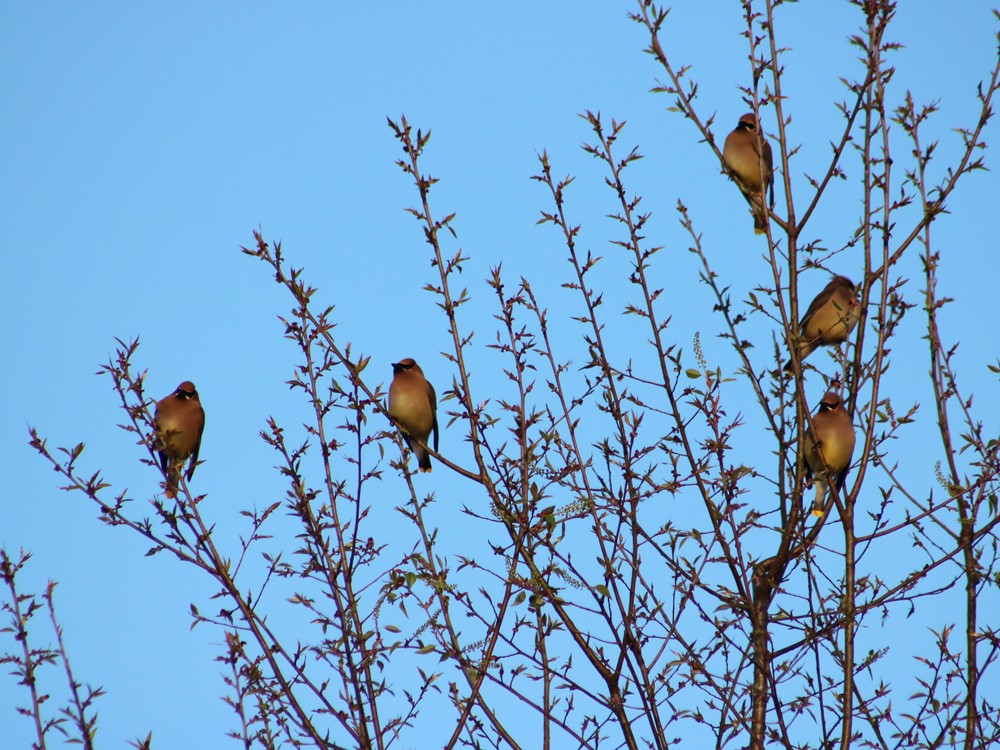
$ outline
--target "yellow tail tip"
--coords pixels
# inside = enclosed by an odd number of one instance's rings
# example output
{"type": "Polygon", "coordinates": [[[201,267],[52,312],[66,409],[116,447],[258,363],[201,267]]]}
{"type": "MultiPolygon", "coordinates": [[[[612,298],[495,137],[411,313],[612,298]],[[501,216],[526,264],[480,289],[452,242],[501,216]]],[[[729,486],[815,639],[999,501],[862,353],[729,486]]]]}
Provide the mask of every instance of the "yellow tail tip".
{"type": "Polygon", "coordinates": [[[822,518],[825,514],[823,510],[819,509],[813,509],[812,511],[812,515],[818,518],[822,518]]]}

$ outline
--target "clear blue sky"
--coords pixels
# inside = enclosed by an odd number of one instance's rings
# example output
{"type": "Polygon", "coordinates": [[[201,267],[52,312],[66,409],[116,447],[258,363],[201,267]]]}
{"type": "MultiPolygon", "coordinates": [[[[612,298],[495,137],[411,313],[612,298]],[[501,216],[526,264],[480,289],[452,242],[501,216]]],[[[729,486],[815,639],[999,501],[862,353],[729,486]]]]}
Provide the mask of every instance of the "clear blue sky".
{"type": "MultiPolygon", "coordinates": [[[[424,166],[442,181],[431,198],[439,213],[457,212],[458,243],[471,258],[462,275],[476,301],[464,310],[481,344],[474,367],[484,397],[494,388],[493,299],[482,279],[501,260],[510,282],[525,274],[556,317],[573,298],[563,289],[565,251],[552,228],[535,225],[547,195],[529,176],[537,173],[536,153],[547,148],[557,174],[576,173],[568,211],[584,228],[581,246],[610,256],[612,199],[597,163],[578,148],[591,134],[577,114],[588,108],[629,123],[622,143],[639,145],[646,158],[630,170],[631,187],[654,215],[646,234],[668,249],[655,260],[660,284],[669,288],[674,340],[687,349],[699,330],[710,362],[731,367],[706,288],[699,284],[674,207],[683,199],[736,300],[771,277],[743,200],[667,97],[649,94],[657,76],[641,28],[626,18],[630,3],[464,4],[226,4],[6,3],[0,8],[0,207],[4,271],[2,459],[6,486],[0,506],[0,544],[36,554],[21,584],[39,592],[52,577],[78,679],[104,686],[99,739],[111,747],[152,730],[157,747],[213,747],[235,724],[218,698],[223,688],[213,659],[222,634],[203,627],[189,633],[188,603],[208,600],[206,584],[163,556],[144,558],[145,545],[128,533],[103,527],[83,498],[57,491],[58,478],[27,446],[27,425],[36,425],[54,446],[86,441],[85,465],[140,498],[155,491],[156,473],[138,463],[143,454],[122,430],[110,382],[93,374],[114,349],[114,337],[143,339],[138,356],[151,394],[162,398],[184,379],[195,380],[209,417],[196,483],[222,533],[240,534],[239,508],[267,505],[283,493],[271,453],[256,435],[270,414],[294,424],[302,407],[284,386],[297,360],[276,319],[290,303],[261,265],[238,252],[258,226],[306,271],[324,303],[337,305],[338,335],[372,357],[372,370],[389,382],[391,361],[415,356],[441,392],[450,380],[446,324],[424,284],[436,278],[419,226],[402,210],[417,200],[411,184],[393,163],[400,153],[385,120],[404,113],[415,126],[434,130],[424,166]]],[[[944,159],[960,145],[951,128],[971,123],[977,82],[990,72],[996,53],[996,24],[986,2],[937,3],[911,0],[902,4],[893,37],[904,43],[891,93],[893,107],[910,88],[918,101],[941,100],[932,129],[944,159]]],[[[976,323],[995,307],[997,170],[967,178],[934,230],[944,257],[941,282],[957,301],[944,315],[945,336],[963,343],[956,362],[978,405],[997,415],[997,381],[984,370],[998,355],[995,327],[976,323]]],[[[838,77],[860,75],[856,52],[844,40],[860,26],[860,12],[844,3],[792,4],[781,9],[791,139],[801,147],[792,182],[804,189],[803,172],[817,176],[841,122],[832,102],[846,98],[838,77]]],[[[746,83],[746,46],[737,2],[684,2],[674,11],[665,37],[672,59],[693,65],[702,114],[717,113],[716,136],[722,138],[745,110],[737,87],[746,83]]],[[[847,242],[860,210],[857,161],[847,161],[849,180],[837,183],[808,233],[832,249],[847,242]]],[[[894,397],[930,405],[919,311],[914,311],[893,375],[894,397]]],[[[9,708],[28,696],[7,677],[0,678],[0,733],[8,747],[28,747],[31,725],[9,708]]],[[[439,522],[447,533],[445,502],[463,503],[470,487],[438,469],[439,522]]],[[[930,489],[934,457],[915,448],[898,458],[930,489]]],[[[607,282],[616,301],[626,293],[624,262],[609,265],[607,282]]],[[[468,448],[459,436],[443,434],[442,451],[467,464],[468,448]]],[[[579,350],[578,328],[564,317],[558,325],[568,351],[579,350]]],[[[386,481],[386,513],[400,501],[403,486],[386,481]]],[[[916,300],[921,270],[914,257],[905,267],[916,300]]],[[[811,295],[827,280],[816,273],[802,281],[811,295]]],[[[759,327],[759,356],[769,351],[770,333],[759,327]]],[[[845,257],[836,269],[857,277],[856,264],[845,257]]],[[[994,121],[985,140],[998,139],[994,121]]]]}

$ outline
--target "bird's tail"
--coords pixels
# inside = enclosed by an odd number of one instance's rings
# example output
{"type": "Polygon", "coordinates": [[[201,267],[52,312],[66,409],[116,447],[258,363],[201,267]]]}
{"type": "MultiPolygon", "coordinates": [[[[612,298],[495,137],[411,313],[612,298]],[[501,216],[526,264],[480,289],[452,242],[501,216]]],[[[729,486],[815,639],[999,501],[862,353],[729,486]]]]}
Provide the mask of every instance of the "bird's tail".
{"type": "MultiPolygon", "coordinates": [[[[805,359],[818,348],[818,344],[815,340],[810,342],[801,342],[799,345],[799,356],[800,362],[804,363],[805,359]]],[[[784,366],[784,371],[789,372],[789,373],[795,371],[791,357],[784,366]]]]}
{"type": "Polygon", "coordinates": [[[765,234],[766,230],[766,223],[765,210],[763,200],[763,194],[746,194],[748,202],[751,208],[751,212],[754,220],[754,230],[757,235],[765,234]]]}
{"type": "Polygon", "coordinates": [[[822,477],[817,477],[814,479],[815,493],[815,498],[812,510],[813,515],[820,518],[825,515],[825,507],[826,479],[822,477]]]}
{"type": "Polygon", "coordinates": [[[181,473],[180,469],[175,466],[169,466],[167,472],[165,492],[167,497],[172,499],[176,497],[178,493],[181,473]]]}
{"type": "Polygon", "coordinates": [[[417,461],[419,471],[423,473],[431,472],[432,468],[430,458],[428,451],[419,444],[417,440],[409,436],[407,442],[417,461]]]}

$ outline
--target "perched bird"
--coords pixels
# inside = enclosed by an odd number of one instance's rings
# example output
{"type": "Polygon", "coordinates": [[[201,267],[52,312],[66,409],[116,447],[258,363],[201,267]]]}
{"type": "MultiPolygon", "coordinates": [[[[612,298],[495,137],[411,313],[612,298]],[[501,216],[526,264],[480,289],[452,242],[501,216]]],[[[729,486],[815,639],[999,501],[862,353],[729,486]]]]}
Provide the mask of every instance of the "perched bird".
{"type": "Polygon", "coordinates": [[[741,117],[736,127],[726,138],[723,150],[723,159],[730,172],[750,206],[754,221],[755,234],[763,234],[765,230],[764,199],[765,192],[770,191],[768,206],[774,206],[774,196],[771,146],[763,136],[758,134],[758,121],[754,113],[747,113],[741,117]],[[759,146],[763,149],[762,160],[759,146]]]}
{"type": "Polygon", "coordinates": [[[419,365],[411,357],[392,364],[394,376],[388,392],[389,415],[398,423],[406,438],[409,446],[416,456],[420,471],[429,473],[432,469],[429,454],[425,448],[419,444],[428,445],[428,438],[433,430],[434,436],[433,450],[437,453],[439,433],[436,415],[436,395],[433,386],[426,379],[419,365]]]}
{"type": "Polygon", "coordinates": [[[841,398],[837,393],[830,391],[823,396],[818,411],[812,416],[812,427],[807,428],[803,441],[803,446],[807,479],[812,479],[815,485],[815,498],[812,513],[821,518],[824,514],[824,500],[829,477],[833,478],[838,491],[843,489],[856,441],[854,426],[841,398]]]}
{"type": "Polygon", "coordinates": [[[157,403],[153,422],[159,435],[159,456],[162,468],[167,475],[166,495],[171,498],[176,496],[183,465],[190,457],[190,461],[185,477],[190,482],[197,464],[205,423],[205,415],[194,384],[189,381],[183,381],[174,392],[157,403]]]}
{"type": "MultiPolygon", "coordinates": [[[[798,326],[797,335],[797,343],[800,362],[822,345],[838,345],[846,341],[858,322],[861,310],[857,297],[857,289],[851,280],[844,276],[836,275],[812,301],[798,326]]],[[[792,358],[783,366],[786,372],[793,371],[792,358]]]]}

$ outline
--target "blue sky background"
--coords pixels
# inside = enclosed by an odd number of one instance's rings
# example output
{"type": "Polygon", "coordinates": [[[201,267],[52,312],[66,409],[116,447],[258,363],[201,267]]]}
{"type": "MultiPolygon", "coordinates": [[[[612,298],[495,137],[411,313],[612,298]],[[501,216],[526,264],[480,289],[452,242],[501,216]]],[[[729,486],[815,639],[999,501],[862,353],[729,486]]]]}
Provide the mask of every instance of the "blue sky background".
{"type": "MultiPolygon", "coordinates": [[[[37,426],[53,446],[87,442],[84,465],[141,498],[155,491],[157,475],[139,463],[142,453],[116,424],[122,421],[109,380],[94,375],[120,338],[142,337],[139,361],[151,396],[164,397],[184,378],[196,381],[209,418],[195,485],[223,534],[242,531],[238,508],[271,503],[284,493],[270,450],[256,436],[270,414],[295,425],[301,401],[284,386],[297,360],[278,320],[291,302],[260,264],[238,252],[259,225],[268,240],[278,240],[335,312],[339,337],[372,357],[372,371],[389,383],[391,362],[413,355],[442,393],[450,379],[447,324],[423,284],[437,279],[419,226],[403,210],[418,198],[394,162],[400,152],[385,119],[401,115],[434,134],[423,164],[440,182],[431,199],[439,215],[457,211],[458,244],[470,258],[462,276],[474,298],[464,323],[479,336],[473,367],[483,398],[503,391],[492,351],[494,299],[482,280],[500,261],[512,286],[524,274],[556,318],[567,356],[583,362],[563,249],[553,228],[536,225],[539,210],[550,208],[544,188],[528,178],[538,173],[537,152],[548,149],[556,174],[575,173],[568,211],[584,228],[580,246],[608,256],[609,306],[627,299],[627,264],[607,243],[618,230],[605,216],[616,209],[599,165],[579,148],[592,134],[578,114],[587,108],[629,123],[621,141],[647,155],[627,175],[652,217],[646,235],[666,248],[654,261],[658,284],[667,287],[672,339],[687,350],[698,331],[710,363],[732,369],[736,361],[715,334],[721,329],[674,209],[683,200],[736,301],[771,278],[744,202],[686,120],[666,111],[671,99],[649,93],[657,76],[642,28],[627,19],[630,3],[574,2],[497,6],[428,4],[274,4],[229,2],[168,7],[145,4],[6,3],[0,6],[0,205],[5,283],[2,451],[6,491],[0,506],[0,545],[35,553],[21,585],[40,592],[48,578],[59,580],[56,598],[77,677],[109,691],[99,704],[101,741],[116,744],[153,731],[156,747],[196,747],[214,743],[236,724],[223,704],[215,656],[221,634],[202,627],[189,633],[188,605],[212,594],[206,583],[165,557],[143,558],[147,546],[129,533],[103,527],[83,498],[58,491],[59,479],[27,445],[27,425],[37,426]]],[[[995,64],[997,25],[986,2],[903,2],[891,36],[904,44],[890,96],[895,107],[909,88],[918,102],[941,101],[928,134],[942,141],[930,171],[937,176],[962,145],[952,128],[974,124],[975,88],[995,64]]],[[[997,174],[996,170],[967,177],[935,228],[944,292],[957,299],[943,314],[944,336],[962,344],[956,359],[962,382],[984,414],[997,415],[997,380],[985,370],[998,356],[995,328],[980,322],[995,307],[997,174]]],[[[856,50],[845,43],[863,19],[848,3],[800,3],[781,8],[789,134],[800,150],[792,177],[801,207],[809,191],[801,174],[820,175],[841,122],[832,102],[846,98],[839,78],[861,76],[856,50]]],[[[715,112],[719,143],[745,109],[738,88],[748,77],[739,3],[686,2],[673,9],[664,39],[673,60],[691,65],[703,116],[715,112]]],[[[897,456],[918,488],[932,488],[935,454],[921,314],[914,310],[894,350],[893,399],[924,403],[922,431],[897,456]]],[[[835,249],[849,240],[860,214],[858,161],[848,156],[848,179],[834,184],[806,234],[835,249]]],[[[9,677],[0,680],[0,732],[9,747],[28,747],[32,726],[8,707],[28,697],[9,677]]],[[[440,470],[433,473],[442,533],[462,523],[442,505],[467,502],[470,486],[440,470]]],[[[443,434],[441,450],[467,466],[471,455],[460,435],[443,434]]],[[[922,273],[915,254],[901,268],[916,302],[922,273]]],[[[403,500],[404,484],[394,477],[384,483],[386,512],[403,500]]],[[[858,260],[842,254],[831,266],[857,279],[858,260]]],[[[754,328],[761,358],[770,352],[769,326],[754,328]]],[[[802,280],[808,298],[827,282],[815,272],[802,280]]],[[[823,388],[814,376],[807,389],[816,401],[823,388]]],[[[996,122],[984,137],[996,141],[996,122]]]]}

